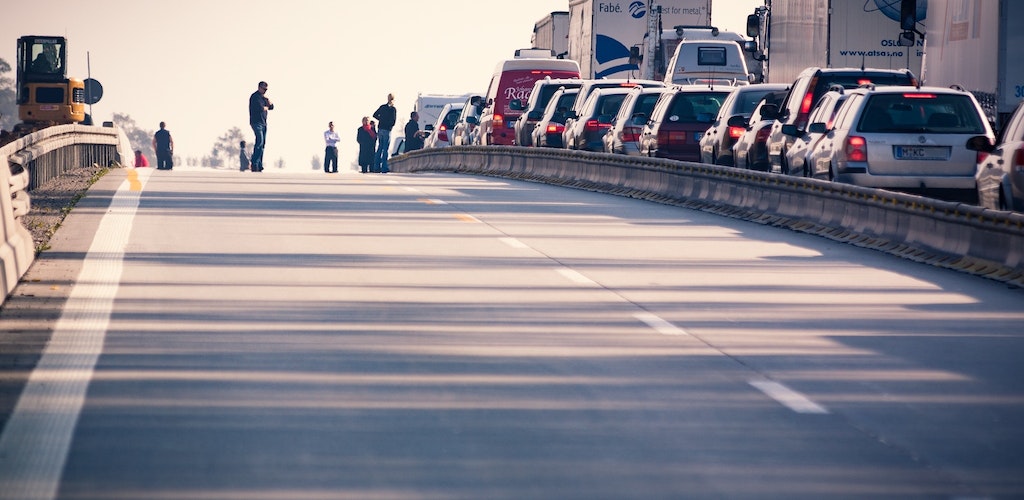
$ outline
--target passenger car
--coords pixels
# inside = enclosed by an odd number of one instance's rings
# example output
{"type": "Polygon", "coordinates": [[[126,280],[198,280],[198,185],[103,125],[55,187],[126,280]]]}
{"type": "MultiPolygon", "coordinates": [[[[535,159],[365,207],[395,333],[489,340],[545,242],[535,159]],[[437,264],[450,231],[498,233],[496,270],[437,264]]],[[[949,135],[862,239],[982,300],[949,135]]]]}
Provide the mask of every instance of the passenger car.
{"type": "Polygon", "coordinates": [[[729,96],[723,104],[715,120],[707,130],[700,142],[701,156],[700,162],[726,166],[735,166],[733,147],[736,141],[746,130],[746,122],[750,117],[753,110],[767,93],[783,91],[789,87],[785,84],[753,84],[736,88],[729,96]],[[731,120],[735,117],[742,118],[742,124],[737,120],[731,120]]]}
{"type": "Polygon", "coordinates": [[[988,208],[1024,212],[1024,101],[1017,106],[1015,111],[1000,133],[1000,139],[995,147],[990,144],[980,144],[974,147],[982,152],[989,153],[979,164],[976,176],[979,204],[988,208]]]}
{"type": "Polygon", "coordinates": [[[449,140],[453,146],[469,145],[475,143],[475,140],[479,116],[483,106],[483,96],[472,96],[466,100],[460,114],[455,123],[451,128],[449,134],[449,140]]]}
{"type": "Polygon", "coordinates": [[[971,93],[959,90],[935,87],[878,87],[853,89],[837,114],[835,125],[816,146],[808,160],[814,162],[814,170],[829,172],[830,178],[836,181],[870,187],[904,191],[939,198],[972,202],[977,199],[975,176],[979,160],[978,153],[968,148],[968,144],[993,143],[994,135],[982,109],[971,93]]]}
{"type": "Polygon", "coordinates": [[[667,86],[662,82],[650,80],[622,79],[589,79],[583,81],[576,99],[568,111],[566,122],[566,127],[571,128],[575,120],[582,110],[584,104],[590,93],[597,89],[606,88],[634,88],[638,87],[649,88],[663,88],[667,86]]]}
{"type": "Polygon", "coordinates": [[[807,161],[807,157],[817,144],[834,125],[834,121],[839,108],[848,96],[842,86],[834,86],[833,89],[823,95],[810,114],[808,127],[806,131],[798,129],[795,125],[783,125],[783,133],[795,137],[794,141],[787,151],[786,156],[786,162],[791,173],[801,172],[806,177],[828,178],[828,171],[818,172],[814,171],[812,163],[807,161]]]}
{"type": "Polygon", "coordinates": [[[703,86],[682,86],[661,95],[650,117],[641,134],[640,147],[640,155],[695,162],[700,161],[700,152],[699,143],[708,127],[733,88],[711,88],[703,86]]]}
{"type": "Polygon", "coordinates": [[[515,110],[522,110],[522,114],[514,124],[516,144],[522,146],[532,146],[532,136],[534,128],[542,117],[549,101],[554,93],[560,88],[579,88],[582,84],[583,80],[576,78],[569,79],[545,77],[535,83],[528,100],[524,103],[521,99],[514,99],[510,105],[515,110]]]}
{"type": "Polygon", "coordinates": [[[571,127],[567,126],[563,134],[564,148],[571,149],[593,151],[604,151],[603,137],[611,127],[612,119],[616,116],[623,101],[631,89],[627,88],[605,88],[594,90],[584,104],[579,114],[571,127]]]}
{"type": "Polygon", "coordinates": [[[424,142],[424,149],[446,147],[451,145],[449,133],[458,119],[464,106],[464,103],[449,103],[443,107],[436,122],[426,130],[430,133],[424,142]]]}
{"type": "Polygon", "coordinates": [[[737,119],[732,119],[731,126],[744,126],[744,131],[736,141],[733,147],[734,165],[739,168],[763,171],[769,171],[771,167],[768,156],[766,143],[778,112],[779,106],[786,95],[785,91],[768,93],[756,106],[747,120],[737,119]]]}
{"type": "Polygon", "coordinates": [[[548,147],[563,148],[563,141],[564,123],[568,109],[574,101],[579,90],[578,88],[559,88],[551,98],[541,118],[533,129],[532,142],[536,147],[548,147]]]}
{"type": "Polygon", "coordinates": [[[620,108],[619,112],[613,120],[611,127],[604,136],[604,151],[610,153],[632,155],[640,155],[639,143],[640,135],[660,95],[670,90],[663,88],[649,88],[639,87],[631,90],[627,95],[620,108]]]}
{"type": "Polygon", "coordinates": [[[914,86],[918,84],[916,76],[909,70],[867,69],[847,68],[821,68],[813,67],[803,70],[792,85],[790,90],[779,109],[779,115],[772,127],[767,143],[770,162],[773,172],[791,174],[790,169],[786,162],[786,152],[793,142],[793,137],[782,132],[782,125],[795,125],[800,129],[805,129],[813,105],[834,85],[841,85],[845,88],[850,89],[869,84],[914,86]]]}

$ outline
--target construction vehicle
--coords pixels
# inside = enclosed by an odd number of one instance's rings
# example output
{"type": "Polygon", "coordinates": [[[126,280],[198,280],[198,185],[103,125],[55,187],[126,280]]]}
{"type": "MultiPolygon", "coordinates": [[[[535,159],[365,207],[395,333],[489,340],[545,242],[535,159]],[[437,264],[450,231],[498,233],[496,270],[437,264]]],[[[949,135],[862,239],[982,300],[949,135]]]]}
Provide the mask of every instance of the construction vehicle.
{"type": "Polygon", "coordinates": [[[39,128],[34,124],[42,124],[46,126],[81,122],[85,120],[85,82],[80,79],[67,77],[67,38],[56,36],[24,36],[18,39],[17,52],[17,102],[20,119],[26,127],[39,128]]]}

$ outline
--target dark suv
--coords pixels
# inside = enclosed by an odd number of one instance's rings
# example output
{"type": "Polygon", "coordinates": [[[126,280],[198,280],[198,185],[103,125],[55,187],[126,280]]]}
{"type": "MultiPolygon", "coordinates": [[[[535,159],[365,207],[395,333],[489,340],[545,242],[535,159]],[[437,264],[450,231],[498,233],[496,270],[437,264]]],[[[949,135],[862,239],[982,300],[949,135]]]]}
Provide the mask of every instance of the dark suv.
{"type": "Polygon", "coordinates": [[[841,85],[848,90],[870,84],[877,86],[916,86],[918,81],[915,75],[908,69],[896,70],[844,68],[821,68],[813,67],[803,70],[792,85],[780,108],[767,141],[767,149],[772,172],[796,175],[803,175],[802,167],[800,172],[790,172],[785,155],[795,139],[793,135],[783,134],[782,127],[786,125],[794,125],[801,132],[808,126],[807,121],[813,106],[833,85],[841,85]]]}

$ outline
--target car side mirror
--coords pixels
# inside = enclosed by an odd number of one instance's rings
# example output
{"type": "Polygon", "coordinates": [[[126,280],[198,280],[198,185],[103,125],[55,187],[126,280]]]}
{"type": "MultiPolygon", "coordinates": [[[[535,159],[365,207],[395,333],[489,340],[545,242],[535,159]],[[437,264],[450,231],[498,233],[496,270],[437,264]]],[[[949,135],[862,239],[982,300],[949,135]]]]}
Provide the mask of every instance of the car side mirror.
{"type": "Polygon", "coordinates": [[[802,135],[801,132],[797,126],[792,124],[783,124],[781,130],[783,134],[790,136],[796,137],[802,135]]]}
{"type": "Polygon", "coordinates": [[[727,122],[727,126],[732,127],[740,127],[745,128],[748,126],[748,122],[746,118],[742,115],[734,115],[729,118],[727,122]]]}
{"type": "Polygon", "coordinates": [[[780,114],[778,106],[774,104],[766,104],[761,107],[760,113],[762,118],[767,119],[776,120],[780,118],[780,114]]]}
{"type": "Polygon", "coordinates": [[[542,119],[543,113],[540,111],[533,111],[529,113],[528,112],[527,118],[530,120],[538,120],[542,119]]]}
{"type": "Polygon", "coordinates": [[[816,122],[809,125],[807,129],[809,133],[817,134],[821,134],[827,132],[827,125],[822,122],[816,122]]]}
{"type": "Polygon", "coordinates": [[[473,125],[477,125],[480,123],[479,122],[478,118],[472,116],[468,116],[465,121],[469,124],[473,125]]]}
{"type": "Polygon", "coordinates": [[[509,106],[510,109],[516,111],[522,111],[526,108],[525,107],[522,102],[521,99],[514,99],[510,101],[509,106]]]}
{"type": "Polygon", "coordinates": [[[967,140],[966,145],[967,149],[986,153],[990,153],[996,149],[992,141],[986,136],[974,136],[967,140]]]}
{"type": "Polygon", "coordinates": [[[424,131],[429,132],[433,131],[434,130],[434,126],[431,124],[429,124],[424,127],[424,131]]]}

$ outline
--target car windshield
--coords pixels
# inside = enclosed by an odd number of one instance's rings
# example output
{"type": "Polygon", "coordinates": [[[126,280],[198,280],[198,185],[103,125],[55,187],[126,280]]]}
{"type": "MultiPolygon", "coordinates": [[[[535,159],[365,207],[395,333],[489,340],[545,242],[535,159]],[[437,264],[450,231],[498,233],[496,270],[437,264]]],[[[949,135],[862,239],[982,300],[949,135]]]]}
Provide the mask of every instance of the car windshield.
{"type": "Polygon", "coordinates": [[[668,115],[671,121],[694,122],[700,118],[703,121],[709,121],[715,116],[717,116],[719,110],[728,93],[682,92],[675,97],[668,115]]]}
{"type": "Polygon", "coordinates": [[[905,94],[881,94],[872,96],[868,100],[857,129],[861,132],[882,132],[897,133],[904,132],[921,133],[985,134],[985,130],[975,106],[967,95],[950,94],[907,93],[905,94]]]}

